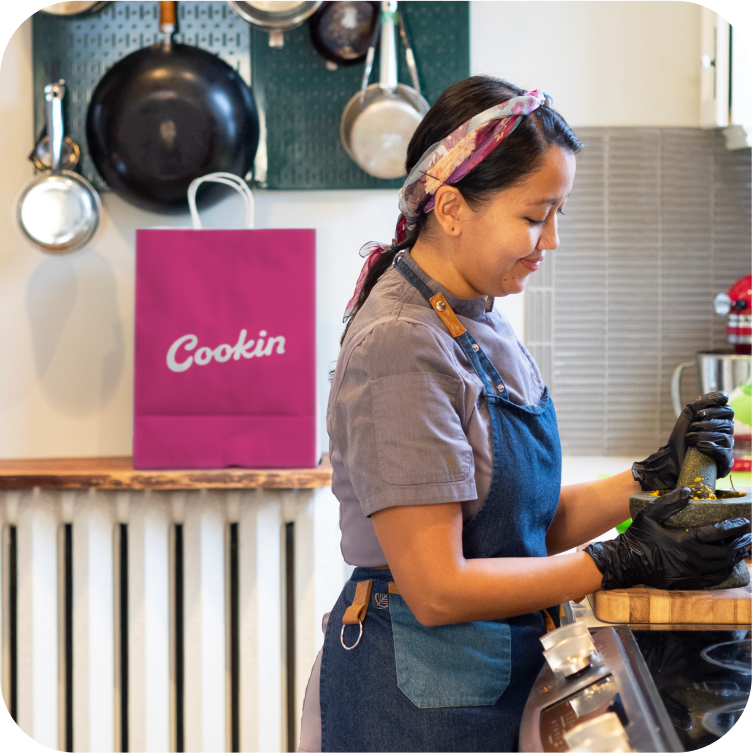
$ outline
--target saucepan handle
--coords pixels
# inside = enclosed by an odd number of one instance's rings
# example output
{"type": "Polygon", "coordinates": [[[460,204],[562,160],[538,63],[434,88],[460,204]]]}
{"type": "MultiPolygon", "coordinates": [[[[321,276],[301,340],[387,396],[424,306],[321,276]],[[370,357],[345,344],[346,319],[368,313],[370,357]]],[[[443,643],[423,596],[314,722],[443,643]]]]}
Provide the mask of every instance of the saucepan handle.
{"type": "Polygon", "coordinates": [[[64,139],[64,130],[62,114],[62,102],[65,92],[64,82],[61,78],[59,82],[47,85],[44,89],[46,101],[47,127],[51,153],[51,172],[59,172],[61,168],[63,139],[64,139]]]}
{"type": "Polygon", "coordinates": [[[380,37],[381,27],[380,20],[376,23],[367,54],[364,69],[364,73],[361,86],[361,104],[367,88],[369,79],[371,74],[375,55],[376,46],[380,37]]]}
{"type": "Polygon", "coordinates": [[[397,12],[397,0],[382,0],[380,43],[380,83],[382,90],[394,92],[397,88],[398,76],[395,31],[394,23],[397,12]]]}
{"type": "Polygon", "coordinates": [[[421,92],[417,68],[412,48],[406,30],[402,12],[398,11],[400,35],[405,48],[407,64],[415,91],[420,95],[421,92]]]}
{"type": "Polygon", "coordinates": [[[221,172],[215,172],[194,179],[189,186],[187,196],[194,229],[202,229],[201,223],[196,204],[196,194],[200,185],[205,182],[212,182],[227,185],[239,192],[244,199],[246,207],[246,229],[253,229],[254,223],[254,200],[251,190],[245,181],[238,176],[231,173],[221,172]]]}
{"type": "Polygon", "coordinates": [[[681,380],[684,367],[693,366],[693,361],[680,363],[673,372],[671,383],[671,392],[673,407],[676,417],[679,417],[683,409],[681,398],[681,380]]]}
{"type": "Polygon", "coordinates": [[[160,2],[160,27],[163,32],[170,33],[174,31],[177,23],[176,12],[176,2],[160,2]]]}

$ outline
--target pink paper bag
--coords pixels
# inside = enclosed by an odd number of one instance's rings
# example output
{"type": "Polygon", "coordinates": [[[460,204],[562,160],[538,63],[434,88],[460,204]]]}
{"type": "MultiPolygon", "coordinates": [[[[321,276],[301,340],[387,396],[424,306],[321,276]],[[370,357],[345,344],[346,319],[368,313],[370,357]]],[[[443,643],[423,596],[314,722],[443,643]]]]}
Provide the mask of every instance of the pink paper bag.
{"type": "MultiPolygon", "coordinates": [[[[314,467],[319,461],[317,442],[315,356],[315,231],[311,229],[267,230],[138,229],[136,237],[135,373],[133,461],[137,469],[218,468],[234,466],[254,468],[314,467]]],[[[194,226],[200,227],[193,204],[194,226]]]]}

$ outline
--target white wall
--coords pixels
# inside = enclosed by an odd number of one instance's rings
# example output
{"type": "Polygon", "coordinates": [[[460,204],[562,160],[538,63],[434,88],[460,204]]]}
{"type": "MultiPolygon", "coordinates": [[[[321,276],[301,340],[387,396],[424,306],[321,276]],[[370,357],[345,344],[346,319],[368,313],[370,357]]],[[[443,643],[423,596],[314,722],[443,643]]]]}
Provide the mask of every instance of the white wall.
{"type": "MultiPolygon", "coordinates": [[[[100,228],[90,246],[67,257],[52,258],[24,245],[10,216],[15,194],[34,173],[27,156],[33,146],[31,48],[31,24],[27,21],[19,28],[4,53],[0,70],[0,124],[3,146],[3,165],[0,180],[0,458],[118,455],[131,454],[134,229],[168,224],[187,225],[187,218],[171,218],[137,210],[110,193],[103,196],[104,211],[100,228]]],[[[576,125],[696,125],[697,95],[696,53],[699,33],[699,8],[688,3],[634,2],[472,2],[471,7],[471,71],[501,75],[521,85],[545,87],[556,99],[556,105],[576,125]],[[644,93],[648,87],[657,93],[646,103],[644,93]]],[[[307,192],[257,192],[257,227],[316,227],[318,242],[318,369],[323,416],[328,390],[327,372],[337,355],[342,313],[363,262],[356,252],[366,240],[391,240],[397,213],[395,190],[307,192]]],[[[206,226],[238,226],[243,219],[240,199],[229,199],[208,212],[206,226]]],[[[519,333],[522,328],[522,296],[516,296],[499,302],[519,333]]],[[[322,446],[328,447],[322,419],[322,446]]]]}
{"type": "Polygon", "coordinates": [[[545,89],[554,97],[556,106],[572,126],[699,126],[699,84],[700,6],[689,2],[477,2],[471,4],[471,72],[501,76],[520,86],[545,89]]]}

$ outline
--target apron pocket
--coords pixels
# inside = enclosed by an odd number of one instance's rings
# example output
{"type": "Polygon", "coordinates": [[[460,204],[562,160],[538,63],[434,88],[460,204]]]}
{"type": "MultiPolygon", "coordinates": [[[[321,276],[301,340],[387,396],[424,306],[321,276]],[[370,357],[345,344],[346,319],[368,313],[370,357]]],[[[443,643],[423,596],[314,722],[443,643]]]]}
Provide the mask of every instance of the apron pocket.
{"type": "Polygon", "coordinates": [[[397,681],[398,688],[419,708],[431,708],[494,705],[509,684],[511,667],[511,629],[506,621],[481,621],[434,627],[427,627],[420,624],[399,594],[389,594],[389,605],[393,634],[397,681]]]}

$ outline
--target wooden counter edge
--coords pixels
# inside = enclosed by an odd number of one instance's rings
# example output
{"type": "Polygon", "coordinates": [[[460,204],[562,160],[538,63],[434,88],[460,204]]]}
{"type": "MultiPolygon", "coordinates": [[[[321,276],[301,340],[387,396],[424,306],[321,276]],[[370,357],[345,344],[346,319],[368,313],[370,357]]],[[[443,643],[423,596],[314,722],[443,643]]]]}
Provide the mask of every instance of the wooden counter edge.
{"type": "MultiPolygon", "coordinates": [[[[705,625],[740,625],[749,626],[752,622],[752,583],[733,589],[688,591],[682,590],[673,591],[657,589],[647,586],[637,586],[626,589],[600,590],[590,594],[586,597],[595,618],[604,623],[653,626],[672,625],[700,626],[705,625]],[[703,602],[710,608],[710,614],[705,615],[706,619],[701,619],[694,609],[690,610],[691,616],[682,618],[670,610],[671,597],[682,598],[696,606],[703,602]],[[653,611],[648,607],[651,596],[657,601],[663,602],[664,609],[660,610],[662,619],[654,619],[653,611]],[[721,600],[734,603],[731,612],[721,615],[716,611],[721,600]],[[636,609],[633,602],[646,601],[642,609],[636,609]],[[712,609],[715,600],[716,610],[712,609]]],[[[752,571],[752,559],[744,558],[748,568],[752,571]]]]}
{"type": "Polygon", "coordinates": [[[38,487],[49,490],[70,490],[95,488],[101,490],[149,490],[170,491],[200,489],[222,490],[263,488],[270,489],[310,489],[331,486],[332,470],[327,456],[323,456],[321,464],[314,468],[286,469],[256,469],[234,468],[219,469],[143,470],[133,469],[131,457],[104,458],[9,460],[0,460],[0,490],[18,490],[38,487]]]}

